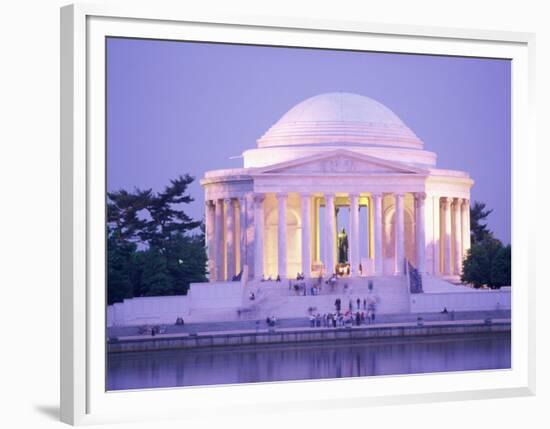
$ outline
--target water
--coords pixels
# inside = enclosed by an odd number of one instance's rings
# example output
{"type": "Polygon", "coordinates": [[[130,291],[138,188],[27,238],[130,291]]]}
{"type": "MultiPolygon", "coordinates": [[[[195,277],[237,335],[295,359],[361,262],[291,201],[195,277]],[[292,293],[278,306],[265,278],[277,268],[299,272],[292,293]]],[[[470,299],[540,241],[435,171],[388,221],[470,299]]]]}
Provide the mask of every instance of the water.
{"type": "Polygon", "coordinates": [[[177,350],[112,354],[108,355],[108,390],[186,386],[332,378],[455,371],[511,368],[511,342],[509,333],[477,335],[377,340],[369,340],[307,344],[294,344],[195,350],[177,350]]]}

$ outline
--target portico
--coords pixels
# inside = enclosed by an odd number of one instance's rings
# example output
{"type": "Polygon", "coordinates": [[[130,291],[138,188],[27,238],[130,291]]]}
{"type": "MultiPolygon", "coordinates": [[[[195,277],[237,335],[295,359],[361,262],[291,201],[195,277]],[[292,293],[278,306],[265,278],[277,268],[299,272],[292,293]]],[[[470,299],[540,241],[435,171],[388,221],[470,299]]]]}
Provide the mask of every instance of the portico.
{"type": "Polygon", "coordinates": [[[460,274],[462,260],[470,246],[469,217],[469,193],[473,182],[465,172],[442,170],[435,167],[436,154],[423,150],[423,143],[386,107],[369,98],[353,94],[331,93],[311,98],[293,108],[258,141],[258,148],[243,152],[244,168],[207,172],[201,183],[205,189],[206,211],[206,237],[211,281],[230,280],[247,266],[250,278],[295,278],[298,272],[310,277],[333,274],[337,266],[338,210],[347,217],[347,261],[352,276],[404,275],[406,260],[423,273],[436,276],[455,276],[460,274]]]}
{"type": "MultiPolygon", "coordinates": [[[[333,274],[336,266],[336,208],[349,209],[350,222],[348,259],[352,275],[403,275],[407,259],[421,272],[445,275],[460,274],[461,259],[469,246],[469,235],[463,233],[463,226],[468,224],[468,200],[458,199],[452,205],[457,207],[451,224],[447,204],[448,197],[427,199],[432,204],[441,205],[444,219],[440,234],[429,247],[425,243],[426,225],[425,206],[426,194],[421,192],[373,194],[369,192],[359,193],[317,194],[319,193],[282,193],[250,194],[255,203],[253,216],[245,216],[247,207],[242,205],[243,197],[226,204],[225,236],[207,233],[207,244],[209,255],[216,254],[226,265],[216,264],[217,272],[212,277],[218,280],[229,280],[252,260],[258,261],[254,266],[254,277],[295,277],[298,272],[308,277],[333,274]],[[372,206],[374,214],[365,225],[359,225],[359,210],[369,210],[372,206]],[[254,235],[246,234],[248,228],[247,221],[255,222],[254,235]],[[363,243],[374,252],[361,255],[359,250],[363,243]],[[325,211],[324,222],[320,223],[320,209],[325,211]],[[237,228],[242,236],[237,242],[235,238],[237,228]],[[265,223],[266,217],[271,223],[266,231],[265,223]],[[244,252],[249,250],[254,253],[247,258],[244,252]],[[335,205],[336,195],[342,203],[335,205]],[[325,239],[326,247],[321,245],[321,239],[325,239]],[[426,267],[427,251],[430,265],[426,267]],[[383,225],[382,206],[385,212],[383,225]],[[239,216],[235,216],[234,210],[239,211],[239,216]],[[405,225],[405,212],[408,220],[405,225]]],[[[207,231],[217,228],[208,221],[212,217],[207,217],[207,231]]],[[[218,203],[209,200],[206,205],[222,204],[222,200],[218,203]]]]}

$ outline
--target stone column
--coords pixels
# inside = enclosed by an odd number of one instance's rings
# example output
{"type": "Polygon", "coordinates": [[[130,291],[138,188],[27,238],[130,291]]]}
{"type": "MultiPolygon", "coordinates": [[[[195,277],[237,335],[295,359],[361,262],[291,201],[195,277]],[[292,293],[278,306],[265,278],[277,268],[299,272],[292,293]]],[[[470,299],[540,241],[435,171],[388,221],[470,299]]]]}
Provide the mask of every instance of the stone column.
{"type": "Polygon", "coordinates": [[[422,192],[415,194],[416,208],[416,245],[417,269],[420,274],[425,272],[425,207],[425,202],[426,194],[422,192]]]}
{"type": "Polygon", "coordinates": [[[441,200],[443,211],[444,233],[444,248],[443,259],[444,275],[452,275],[451,266],[451,215],[450,206],[451,202],[451,198],[443,197],[441,200]]]}
{"type": "Polygon", "coordinates": [[[216,281],[223,281],[225,277],[224,266],[224,256],[223,239],[224,235],[223,214],[223,200],[219,199],[215,203],[215,226],[214,230],[215,232],[215,277],[214,275],[216,281]]]}
{"type": "Polygon", "coordinates": [[[453,203],[454,217],[454,227],[453,225],[454,233],[454,275],[460,275],[462,270],[462,227],[461,214],[462,198],[455,198],[453,203]]]}
{"type": "Polygon", "coordinates": [[[374,270],[376,275],[382,275],[383,271],[383,262],[382,239],[383,230],[382,227],[382,194],[373,194],[374,225],[374,270]]]}
{"type": "Polygon", "coordinates": [[[254,278],[254,252],[255,234],[254,227],[255,229],[254,216],[254,196],[252,193],[248,193],[245,198],[246,202],[246,263],[248,266],[249,277],[250,279],[254,278]]]}
{"type": "Polygon", "coordinates": [[[215,204],[213,200],[206,200],[205,203],[205,209],[206,213],[205,218],[206,240],[206,244],[208,263],[209,281],[215,281],[215,262],[216,258],[215,251],[215,204]]]}
{"type": "Polygon", "coordinates": [[[312,252],[312,260],[316,262],[321,262],[322,258],[320,254],[320,226],[319,221],[320,217],[319,212],[320,198],[316,196],[312,197],[313,218],[312,231],[313,236],[312,245],[313,243],[312,252]]]}
{"type": "Polygon", "coordinates": [[[246,200],[244,196],[239,198],[239,231],[240,235],[239,240],[240,247],[239,256],[239,271],[242,271],[247,262],[246,263],[247,257],[247,223],[246,219],[247,215],[246,208],[246,200]]]}
{"type": "Polygon", "coordinates": [[[256,194],[254,197],[254,223],[255,227],[254,236],[255,249],[254,256],[254,274],[256,279],[261,279],[264,273],[264,262],[263,258],[264,250],[264,202],[265,196],[262,194],[256,194]]]}
{"type": "Polygon", "coordinates": [[[236,259],[235,256],[235,209],[233,199],[229,198],[225,198],[226,209],[226,213],[227,217],[226,222],[226,261],[227,280],[230,281],[235,274],[236,259]]]}
{"type": "Polygon", "coordinates": [[[467,255],[467,253],[470,248],[470,237],[469,218],[470,210],[469,203],[469,199],[463,199],[461,209],[461,221],[462,243],[462,255],[464,259],[467,255]]]}
{"type": "Polygon", "coordinates": [[[278,275],[282,278],[287,278],[287,234],[286,219],[287,197],[287,193],[277,193],[278,209],[278,275]]]}
{"type": "Polygon", "coordinates": [[[311,196],[308,194],[301,194],[301,222],[302,226],[301,231],[301,270],[305,277],[311,277],[311,205],[311,196]]]}
{"type": "Polygon", "coordinates": [[[441,271],[440,266],[440,248],[441,244],[440,223],[440,205],[439,196],[434,196],[433,199],[433,275],[439,275],[441,271]]]}
{"type": "Polygon", "coordinates": [[[404,195],[400,193],[395,194],[395,229],[396,227],[395,236],[395,274],[400,275],[404,273],[405,253],[405,239],[404,216],[404,195]]]}
{"type": "Polygon", "coordinates": [[[351,272],[353,276],[359,276],[360,252],[360,247],[359,206],[359,194],[350,194],[350,208],[351,206],[350,219],[350,258],[351,272]]]}
{"type": "Polygon", "coordinates": [[[325,217],[325,230],[327,239],[326,242],[326,262],[325,264],[326,274],[330,276],[335,272],[335,230],[336,226],[335,209],[335,196],[332,194],[326,194],[325,197],[326,204],[325,217]]]}

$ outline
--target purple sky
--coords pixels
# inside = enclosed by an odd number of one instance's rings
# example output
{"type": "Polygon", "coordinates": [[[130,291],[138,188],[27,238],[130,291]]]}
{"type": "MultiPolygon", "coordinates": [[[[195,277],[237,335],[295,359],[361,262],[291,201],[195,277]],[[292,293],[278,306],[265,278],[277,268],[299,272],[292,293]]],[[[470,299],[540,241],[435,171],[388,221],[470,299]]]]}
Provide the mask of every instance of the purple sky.
{"type": "Polygon", "coordinates": [[[180,174],[189,173],[197,178],[189,191],[196,200],[186,211],[192,216],[201,219],[204,210],[203,193],[198,181],[207,170],[242,166],[242,159],[229,159],[255,146],[258,138],[289,109],[304,99],[321,93],[337,91],[353,92],[373,98],[389,107],[424,141],[425,149],[438,153],[437,167],[468,171],[475,182],[470,199],[486,202],[494,211],[489,218],[489,226],[502,241],[510,243],[510,179],[511,175],[510,100],[510,61],[497,60],[303,49],[298,49],[109,38],[108,46],[108,189],[152,188],[158,191],[180,174]]]}

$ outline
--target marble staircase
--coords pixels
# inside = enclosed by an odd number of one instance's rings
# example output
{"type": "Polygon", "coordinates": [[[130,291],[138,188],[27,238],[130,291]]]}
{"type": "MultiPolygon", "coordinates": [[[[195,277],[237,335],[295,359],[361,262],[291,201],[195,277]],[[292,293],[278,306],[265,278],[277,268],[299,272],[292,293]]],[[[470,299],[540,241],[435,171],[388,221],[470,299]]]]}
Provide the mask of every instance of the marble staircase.
{"type": "Polygon", "coordinates": [[[348,310],[351,301],[352,308],[355,312],[357,307],[356,300],[360,298],[360,307],[363,311],[363,299],[376,301],[376,314],[392,314],[409,312],[409,295],[407,289],[406,276],[385,276],[383,277],[363,277],[339,279],[336,285],[332,287],[323,283],[319,293],[315,295],[310,294],[310,286],[317,283],[316,279],[308,280],[307,285],[307,295],[304,296],[302,291],[296,292],[292,286],[296,282],[292,281],[290,286],[288,282],[253,282],[248,286],[255,292],[256,300],[245,305],[241,309],[240,317],[246,319],[261,319],[271,316],[279,318],[302,317],[308,317],[310,308],[315,313],[322,314],[335,311],[335,299],[340,298],[342,311],[348,310]],[[369,290],[369,282],[372,282],[373,288],[369,290]]]}

